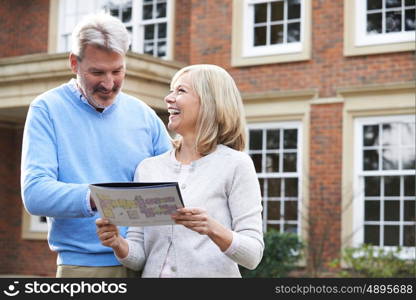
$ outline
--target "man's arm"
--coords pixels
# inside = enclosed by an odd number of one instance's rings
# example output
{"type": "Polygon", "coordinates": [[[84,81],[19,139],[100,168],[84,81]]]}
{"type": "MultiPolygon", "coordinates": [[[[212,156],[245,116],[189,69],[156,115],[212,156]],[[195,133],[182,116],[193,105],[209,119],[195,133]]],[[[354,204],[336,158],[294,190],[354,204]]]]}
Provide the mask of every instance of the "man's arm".
{"type": "Polygon", "coordinates": [[[71,184],[58,181],[58,166],[56,138],[53,123],[46,108],[39,106],[31,106],[28,113],[24,133],[22,151],[21,179],[22,195],[25,207],[30,214],[57,217],[82,217],[94,215],[89,207],[87,199],[88,184],[71,184]]]}

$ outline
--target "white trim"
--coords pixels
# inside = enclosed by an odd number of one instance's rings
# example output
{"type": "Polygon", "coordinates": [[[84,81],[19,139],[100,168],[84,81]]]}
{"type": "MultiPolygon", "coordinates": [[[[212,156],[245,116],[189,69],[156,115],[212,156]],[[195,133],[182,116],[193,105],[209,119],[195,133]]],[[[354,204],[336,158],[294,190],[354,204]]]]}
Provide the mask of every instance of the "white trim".
{"type": "MultiPolygon", "coordinates": [[[[414,122],[415,118],[413,115],[395,115],[392,116],[359,117],[354,120],[354,155],[355,159],[354,163],[353,182],[353,233],[352,242],[354,247],[357,247],[364,243],[364,184],[363,175],[376,176],[383,177],[393,175],[397,176],[416,175],[415,170],[392,170],[382,171],[378,170],[374,171],[362,171],[363,162],[362,149],[362,139],[363,141],[362,129],[364,125],[377,125],[382,123],[403,122],[414,122]]],[[[380,244],[383,245],[384,234],[383,233],[384,225],[400,225],[400,232],[399,245],[403,245],[403,225],[412,225],[416,223],[403,220],[403,200],[410,197],[405,197],[401,186],[400,196],[394,198],[399,198],[400,204],[400,221],[384,221],[382,218],[374,223],[380,226],[380,244]]],[[[414,258],[416,253],[415,247],[407,247],[401,246],[404,250],[401,258],[414,258]]],[[[380,200],[380,216],[384,216],[384,201],[390,199],[383,195],[380,200]]],[[[381,248],[388,250],[397,249],[397,247],[387,246],[381,248]]],[[[370,221],[365,222],[371,225],[370,221]]]]}

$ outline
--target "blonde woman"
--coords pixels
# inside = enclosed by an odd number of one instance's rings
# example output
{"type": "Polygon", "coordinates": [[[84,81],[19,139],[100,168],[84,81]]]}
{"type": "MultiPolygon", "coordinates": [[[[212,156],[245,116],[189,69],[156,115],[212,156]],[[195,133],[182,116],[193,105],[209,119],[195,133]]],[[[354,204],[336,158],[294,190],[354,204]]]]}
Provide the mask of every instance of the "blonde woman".
{"type": "Polygon", "coordinates": [[[135,181],[178,181],[186,208],[181,209],[172,217],[177,225],[129,228],[126,239],[119,235],[117,227],[102,219],[97,220],[97,231],[102,244],[112,248],[119,261],[125,266],[134,270],[142,270],[142,277],[241,277],[238,264],[250,269],[255,269],[262,257],[264,247],[262,230],[261,197],[259,185],[253,164],[249,156],[243,152],[246,140],[244,112],[241,97],[233,79],[224,69],[214,65],[192,65],[179,70],[172,79],[170,92],[165,98],[169,115],[168,128],[178,134],[178,138],[173,141],[174,149],[164,154],[143,160],[136,170],[135,181]]]}

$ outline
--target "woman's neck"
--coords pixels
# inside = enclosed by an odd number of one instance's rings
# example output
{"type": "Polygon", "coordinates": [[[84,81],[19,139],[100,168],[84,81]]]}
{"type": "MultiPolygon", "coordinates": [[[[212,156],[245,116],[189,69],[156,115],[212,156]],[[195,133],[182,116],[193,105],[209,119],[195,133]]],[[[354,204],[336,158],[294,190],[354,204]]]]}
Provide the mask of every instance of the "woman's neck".
{"type": "Polygon", "coordinates": [[[191,141],[184,139],[182,141],[181,148],[176,150],[175,156],[178,161],[183,164],[189,164],[198,159],[202,157],[197,151],[195,145],[195,141],[191,141]]]}

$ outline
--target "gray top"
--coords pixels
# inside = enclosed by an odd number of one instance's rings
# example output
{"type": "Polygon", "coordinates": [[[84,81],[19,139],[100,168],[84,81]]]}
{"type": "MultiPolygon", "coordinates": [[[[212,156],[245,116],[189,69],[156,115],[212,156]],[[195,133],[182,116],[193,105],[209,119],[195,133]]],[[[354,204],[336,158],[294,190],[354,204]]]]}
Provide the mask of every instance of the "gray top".
{"type": "MultiPolygon", "coordinates": [[[[233,231],[233,251],[222,252],[217,245],[206,236],[193,231],[181,225],[173,225],[142,227],[130,227],[127,234],[129,249],[129,255],[122,259],[118,258],[123,265],[135,270],[143,269],[142,277],[159,277],[170,246],[169,260],[176,277],[241,277],[237,263],[252,270],[258,265],[262,257],[264,247],[261,214],[262,209],[260,188],[252,160],[246,153],[234,150],[220,144],[214,152],[195,161],[190,166],[189,175],[180,182],[180,187],[184,202],[186,207],[197,207],[205,209],[210,216],[226,227],[233,231]]],[[[145,182],[168,181],[177,181],[181,173],[182,166],[170,152],[161,155],[143,160],[136,170],[135,180],[145,182]]]]}

